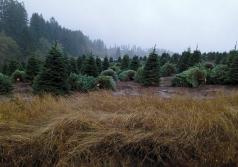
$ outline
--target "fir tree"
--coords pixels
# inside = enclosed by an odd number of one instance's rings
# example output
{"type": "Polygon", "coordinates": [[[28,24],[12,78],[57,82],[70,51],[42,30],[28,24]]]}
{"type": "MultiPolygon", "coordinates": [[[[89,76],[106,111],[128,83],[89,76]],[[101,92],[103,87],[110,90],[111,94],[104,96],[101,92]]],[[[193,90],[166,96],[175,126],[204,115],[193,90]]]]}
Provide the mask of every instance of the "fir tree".
{"type": "Polygon", "coordinates": [[[179,60],[178,65],[179,72],[182,72],[186,70],[191,66],[191,61],[190,63],[191,57],[191,52],[189,51],[184,51],[182,54],[182,55],[179,60]]]}
{"type": "Polygon", "coordinates": [[[79,73],[81,73],[81,69],[83,64],[83,57],[81,56],[80,55],[77,59],[77,68],[79,73]]]}
{"type": "Polygon", "coordinates": [[[155,51],[155,48],[152,53],[151,52],[146,62],[145,67],[144,67],[142,76],[143,78],[143,84],[146,86],[158,86],[160,81],[160,69],[158,60],[158,56],[155,51]]]}
{"type": "Polygon", "coordinates": [[[37,76],[40,71],[40,61],[38,60],[33,56],[29,58],[28,61],[26,69],[26,74],[27,80],[28,80],[32,82],[36,76],[37,76]]]}
{"type": "Polygon", "coordinates": [[[196,49],[192,55],[191,54],[190,61],[190,65],[193,66],[199,63],[200,63],[202,58],[201,57],[201,52],[197,50],[196,49]]]}
{"type": "Polygon", "coordinates": [[[19,63],[15,60],[11,60],[9,63],[8,67],[8,71],[7,74],[10,75],[14,72],[20,67],[19,63]]]}
{"type": "Polygon", "coordinates": [[[237,55],[233,57],[232,62],[228,65],[229,69],[228,76],[228,81],[230,84],[237,85],[238,83],[238,53],[237,55]]]}
{"type": "Polygon", "coordinates": [[[109,62],[112,63],[113,63],[113,57],[110,57],[109,62]]]}
{"type": "Polygon", "coordinates": [[[119,62],[117,63],[121,63],[122,59],[121,56],[119,56],[117,61],[119,62]]]}
{"type": "Polygon", "coordinates": [[[44,93],[44,92],[48,93],[52,93],[58,95],[62,95],[68,93],[69,89],[69,86],[67,82],[68,74],[67,75],[67,70],[65,67],[65,60],[60,50],[57,45],[58,44],[54,44],[49,52],[49,54],[46,59],[43,69],[40,73],[36,78],[34,82],[33,88],[36,93],[44,93]]]}
{"type": "Polygon", "coordinates": [[[109,61],[107,55],[104,59],[103,64],[103,70],[107,70],[109,67],[109,61]]]}
{"type": "Polygon", "coordinates": [[[94,55],[91,55],[87,57],[83,65],[82,72],[84,75],[92,76],[96,77],[98,76],[98,72],[97,69],[98,71],[95,60],[93,56],[94,55]]]}
{"type": "Polygon", "coordinates": [[[77,74],[78,73],[77,62],[76,61],[72,56],[69,61],[70,71],[70,73],[76,73],[77,74]]]}
{"type": "Polygon", "coordinates": [[[102,62],[100,58],[98,56],[96,59],[96,63],[98,72],[99,75],[102,71],[102,62]]]}
{"type": "Polygon", "coordinates": [[[129,69],[130,59],[128,55],[124,55],[123,60],[122,58],[121,68],[122,70],[126,70],[129,69]]]}
{"type": "Polygon", "coordinates": [[[134,56],[132,59],[130,66],[130,69],[136,71],[137,71],[140,65],[140,61],[138,57],[139,56],[134,56]]]}

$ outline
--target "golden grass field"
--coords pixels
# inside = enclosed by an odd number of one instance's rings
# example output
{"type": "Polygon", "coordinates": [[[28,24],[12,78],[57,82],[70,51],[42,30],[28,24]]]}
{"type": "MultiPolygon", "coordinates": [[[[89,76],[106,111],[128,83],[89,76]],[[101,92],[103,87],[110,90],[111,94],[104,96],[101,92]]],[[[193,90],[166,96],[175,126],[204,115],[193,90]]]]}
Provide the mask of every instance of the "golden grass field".
{"type": "Polygon", "coordinates": [[[0,102],[0,167],[37,166],[49,167],[53,166],[62,167],[75,167],[82,166],[89,167],[93,166],[104,167],[124,167],[151,166],[172,167],[176,166],[183,167],[197,166],[198,167],[233,167],[238,166],[238,93],[233,93],[227,97],[223,95],[218,95],[211,99],[193,99],[190,97],[174,97],[170,99],[163,99],[158,96],[154,96],[149,94],[140,96],[114,96],[109,92],[92,92],[94,93],[73,95],[68,97],[54,97],[47,95],[40,97],[36,96],[29,100],[24,100],[20,96],[11,100],[5,100],[0,102]]]}

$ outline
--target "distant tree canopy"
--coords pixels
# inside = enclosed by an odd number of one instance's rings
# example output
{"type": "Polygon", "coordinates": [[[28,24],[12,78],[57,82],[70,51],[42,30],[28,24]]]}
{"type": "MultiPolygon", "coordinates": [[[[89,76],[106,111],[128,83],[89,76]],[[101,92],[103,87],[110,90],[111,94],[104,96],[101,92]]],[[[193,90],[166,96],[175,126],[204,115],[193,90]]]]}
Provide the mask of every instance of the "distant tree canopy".
{"type": "MultiPolygon", "coordinates": [[[[1,44],[5,43],[5,45],[15,45],[15,47],[19,46],[20,52],[24,55],[24,59],[30,53],[35,53],[42,57],[47,55],[47,51],[55,41],[59,42],[63,47],[63,51],[71,55],[80,55],[92,52],[100,56],[103,56],[107,54],[107,50],[105,45],[102,40],[96,40],[92,41],[80,31],[73,31],[65,28],[59,25],[57,21],[53,17],[48,21],[45,20],[42,15],[35,13],[31,16],[29,24],[27,13],[23,3],[19,2],[16,0],[0,0],[0,32],[4,32],[9,38],[4,37],[3,38],[1,34],[1,40],[5,40],[6,42],[0,42],[1,44]]],[[[14,53],[15,54],[19,52],[19,51],[14,53]]]]}

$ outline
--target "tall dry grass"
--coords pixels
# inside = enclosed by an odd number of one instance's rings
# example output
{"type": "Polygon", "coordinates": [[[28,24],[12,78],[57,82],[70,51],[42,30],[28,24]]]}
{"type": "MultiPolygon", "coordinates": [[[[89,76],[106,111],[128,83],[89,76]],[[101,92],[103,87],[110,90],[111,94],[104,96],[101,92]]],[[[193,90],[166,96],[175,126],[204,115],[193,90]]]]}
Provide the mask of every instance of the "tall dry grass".
{"type": "Polygon", "coordinates": [[[220,95],[212,99],[200,100],[187,97],[175,97],[171,99],[162,99],[157,96],[148,95],[138,96],[113,96],[107,92],[96,92],[77,96],[65,97],[54,97],[50,96],[38,97],[34,97],[29,100],[21,100],[20,97],[10,101],[0,102],[0,166],[104,166],[160,166],[164,167],[181,166],[197,166],[226,167],[238,166],[238,94],[234,93],[228,97],[220,95]]]}

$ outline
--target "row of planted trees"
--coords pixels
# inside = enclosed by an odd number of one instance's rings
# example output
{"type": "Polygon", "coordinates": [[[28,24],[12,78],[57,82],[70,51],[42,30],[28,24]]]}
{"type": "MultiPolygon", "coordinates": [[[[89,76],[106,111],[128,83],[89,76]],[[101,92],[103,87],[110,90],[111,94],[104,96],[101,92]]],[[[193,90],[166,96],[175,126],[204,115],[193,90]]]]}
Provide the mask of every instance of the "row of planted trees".
{"type": "Polygon", "coordinates": [[[52,93],[60,95],[69,93],[71,91],[80,91],[85,92],[98,89],[105,89],[116,90],[116,83],[119,79],[125,81],[134,80],[137,73],[136,71],[144,64],[145,65],[143,77],[137,75],[137,80],[142,83],[140,78],[143,78],[143,85],[158,85],[159,81],[159,64],[157,59],[158,57],[154,50],[147,60],[144,58],[140,58],[136,56],[131,59],[127,55],[115,61],[111,58],[106,57],[102,60],[97,57],[96,60],[92,54],[85,56],[78,57],[78,59],[70,58],[63,55],[59,47],[55,43],[50,50],[49,53],[44,62],[41,61],[34,57],[29,58],[27,64],[19,64],[15,61],[11,61],[4,66],[0,78],[0,85],[1,89],[0,92],[5,94],[11,92],[12,88],[12,83],[17,82],[26,82],[31,84],[35,93],[52,93]]]}
{"type": "Polygon", "coordinates": [[[227,54],[223,54],[222,63],[214,63],[217,61],[207,61],[207,58],[197,50],[192,53],[190,50],[183,52],[181,55],[175,54],[171,56],[169,54],[165,53],[160,56],[153,50],[148,57],[139,57],[135,56],[131,58],[127,55],[120,57],[116,60],[105,57],[103,60],[97,56],[96,58],[91,54],[85,56],[81,56],[76,59],[74,58],[69,58],[63,55],[59,47],[55,43],[50,50],[48,55],[44,61],[41,61],[34,57],[29,58],[26,65],[23,63],[19,64],[15,61],[11,61],[7,64],[4,65],[0,79],[0,93],[9,93],[12,89],[11,82],[27,82],[31,84],[35,93],[41,93],[48,92],[56,94],[63,94],[68,93],[71,91],[77,91],[86,92],[91,90],[104,89],[108,89],[115,90],[117,81],[129,81],[133,80],[145,86],[159,86],[160,78],[162,76],[164,77],[176,74],[173,80],[173,86],[177,86],[196,87],[202,84],[238,84],[238,52],[234,50],[227,54]]]}

